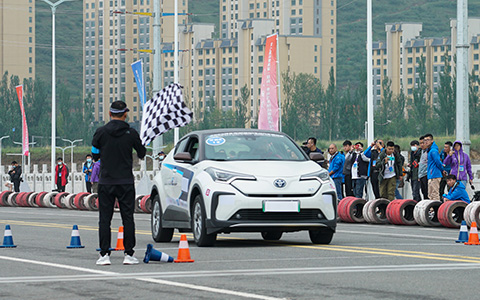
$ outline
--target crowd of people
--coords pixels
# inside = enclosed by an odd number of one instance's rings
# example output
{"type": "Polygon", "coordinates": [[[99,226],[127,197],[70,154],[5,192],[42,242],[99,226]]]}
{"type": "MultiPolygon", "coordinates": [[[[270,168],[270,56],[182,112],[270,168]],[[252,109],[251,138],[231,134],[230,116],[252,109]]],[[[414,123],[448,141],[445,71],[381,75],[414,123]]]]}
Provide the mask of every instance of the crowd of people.
{"type": "MultiPolygon", "coordinates": [[[[471,185],[473,190],[473,176],[470,158],[463,150],[462,141],[446,142],[441,150],[435,142],[432,134],[427,134],[416,140],[411,141],[409,154],[407,159],[402,155],[400,146],[391,141],[385,142],[380,139],[374,141],[365,150],[362,142],[352,143],[349,139],[343,142],[343,151],[339,151],[337,144],[331,144],[328,148],[329,159],[327,168],[335,186],[338,199],[351,196],[363,199],[366,192],[366,182],[370,182],[375,198],[385,198],[391,200],[403,198],[400,190],[406,182],[410,183],[412,191],[412,198],[417,201],[428,199],[445,201],[452,200],[463,200],[469,204],[470,200],[466,189],[466,185],[471,185]]],[[[307,154],[314,152],[323,152],[316,147],[316,138],[309,138],[303,148],[307,154]]]]}

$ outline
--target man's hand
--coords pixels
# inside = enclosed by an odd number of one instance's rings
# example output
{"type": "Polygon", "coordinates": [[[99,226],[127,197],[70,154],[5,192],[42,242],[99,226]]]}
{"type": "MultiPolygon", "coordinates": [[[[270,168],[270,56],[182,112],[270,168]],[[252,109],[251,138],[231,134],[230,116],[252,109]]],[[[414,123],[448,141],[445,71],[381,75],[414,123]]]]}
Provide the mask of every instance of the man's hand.
{"type": "Polygon", "coordinates": [[[454,150],[450,150],[450,152],[448,153],[451,157],[454,153],[454,150]]]}
{"type": "Polygon", "coordinates": [[[445,171],[442,171],[443,175],[443,176],[447,176],[449,174],[445,171]]]}
{"type": "Polygon", "coordinates": [[[385,160],[385,164],[387,164],[389,159],[388,157],[385,157],[384,162],[385,160]]]}

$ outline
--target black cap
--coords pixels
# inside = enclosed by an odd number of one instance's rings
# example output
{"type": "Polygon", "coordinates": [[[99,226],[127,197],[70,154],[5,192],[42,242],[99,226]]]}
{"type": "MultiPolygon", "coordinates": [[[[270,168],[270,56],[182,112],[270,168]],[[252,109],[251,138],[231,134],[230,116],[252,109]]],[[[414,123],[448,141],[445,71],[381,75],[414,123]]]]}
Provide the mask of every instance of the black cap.
{"type": "Polygon", "coordinates": [[[115,101],[111,104],[110,108],[110,112],[113,113],[121,113],[128,112],[129,110],[127,107],[126,103],[122,101],[115,101]]]}

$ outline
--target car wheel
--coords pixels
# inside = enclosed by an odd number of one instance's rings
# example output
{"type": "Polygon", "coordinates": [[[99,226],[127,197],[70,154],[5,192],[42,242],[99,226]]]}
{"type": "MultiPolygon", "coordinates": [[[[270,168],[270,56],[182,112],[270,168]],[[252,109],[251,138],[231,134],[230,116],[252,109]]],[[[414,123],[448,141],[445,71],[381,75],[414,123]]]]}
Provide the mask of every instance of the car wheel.
{"type": "Polygon", "coordinates": [[[333,237],[334,233],[332,230],[328,229],[323,229],[321,230],[310,230],[309,233],[310,238],[313,244],[329,244],[331,241],[333,237]]]}
{"type": "Polygon", "coordinates": [[[174,228],[164,228],[162,225],[162,210],[160,202],[160,199],[158,195],[156,195],[153,202],[153,206],[151,216],[151,225],[152,237],[155,242],[170,242],[172,239],[174,231],[174,228]]]}
{"type": "Polygon", "coordinates": [[[205,210],[201,196],[197,195],[194,201],[191,221],[192,223],[192,229],[196,245],[200,247],[204,247],[213,246],[216,240],[217,233],[211,234],[207,234],[206,226],[206,217],[205,210]]]}
{"type": "Polygon", "coordinates": [[[270,231],[266,232],[261,232],[262,238],[265,240],[269,241],[273,241],[280,240],[283,234],[283,232],[279,231],[270,231]]]}

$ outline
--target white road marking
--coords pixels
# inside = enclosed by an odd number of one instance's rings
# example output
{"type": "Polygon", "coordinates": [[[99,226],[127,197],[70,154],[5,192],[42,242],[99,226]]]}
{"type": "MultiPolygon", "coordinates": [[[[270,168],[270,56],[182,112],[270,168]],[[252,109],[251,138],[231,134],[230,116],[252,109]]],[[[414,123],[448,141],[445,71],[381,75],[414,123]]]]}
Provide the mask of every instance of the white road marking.
{"type": "MultiPolygon", "coordinates": [[[[0,256],[0,259],[12,261],[39,265],[90,273],[99,274],[98,276],[90,277],[91,278],[96,280],[105,279],[125,279],[127,278],[147,282],[198,290],[212,293],[223,294],[253,299],[272,300],[283,299],[274,297],[223,289],[191,284],[168,281],[160,279],[148,278],[143,278],[142,274],[138,275],[134,273],[132,274],[125,274],[73,266],[55,263],[44,262],[12,257],[0,256]]],[[[47,281],[51,282],[52,280],[65,281],[90,280],[88,277],[80,275],[69,276],[63,275],[57,277],[53,276],[43,277],[22,277],[18,277],[9,279],[8,277],[0,277],[0,284],[5,283],[43,282],[47,281]]],[[[152,277],[147,272],[146,277],[152,277]]],[[[154,275],[158,273],[150,273],[154,275]]]]}

